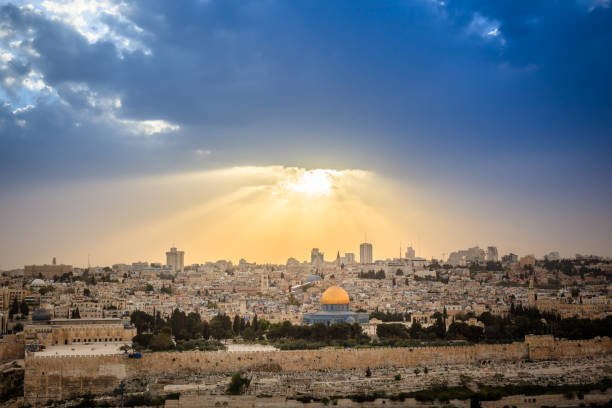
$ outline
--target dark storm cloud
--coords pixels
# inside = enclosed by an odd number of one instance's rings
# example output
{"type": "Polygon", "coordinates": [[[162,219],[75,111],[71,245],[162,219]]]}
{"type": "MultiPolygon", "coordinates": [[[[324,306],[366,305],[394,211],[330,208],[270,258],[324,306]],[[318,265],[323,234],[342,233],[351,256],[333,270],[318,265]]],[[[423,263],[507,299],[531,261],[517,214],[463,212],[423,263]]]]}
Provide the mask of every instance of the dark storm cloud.
{"type": "MultiPolygon", "coordinates": [[[[164,170],[195,165],[195,149],[212,150],[216,165],[249,160],[260,163],[277,163],[283,159],[308,166],[304,157],[313,157],[316,165],[334,166],[339,151],[354,158],[354,166],[366,159],[376,166],[422,174],[434,155],[441,161],[432,165],[447,176],[467,177],[484,171],[472,157],[503,157],[504,166],[485,170],[509,184],[535,171],[554,183],[560,177],[538,166],[556,166],[574,177],[607,174],[609,165],[593,170],[589,159],[610,153],[612,124],[611,9],[584,2],[517,1],[407,2],[343,2],[209,1],[175,2],[149,0],[130,3],[129,22],[108,16],[102,19],[115,33],[143,44],[146,49],[120,50],[110,37],[91,43],[69,25],[42,14],[8,5],[0,10],[0,23],[38,54],[23,53],[0,74],[21,80],[32,70],[40,73],[58,96],[32,96],[35,108],[19,115],[4,107],[2,118],[2,174],[12,179],[40,174],[105,173],[112,171],[150,171],[152,161],[164,170]],[[181,126],[180,130],[153,137],[133,137],[123,120],[162,120],[181,126]],[[533,157],[535,151],[550,150],[551,157],[533,157]],[[121,100],[121,106],[108,106],[114,100],[121,100]],[[556,162],[573,163],[570,169],[556,162]]],[[[24,92],[4,84],[8,96],[24,92]]]]}

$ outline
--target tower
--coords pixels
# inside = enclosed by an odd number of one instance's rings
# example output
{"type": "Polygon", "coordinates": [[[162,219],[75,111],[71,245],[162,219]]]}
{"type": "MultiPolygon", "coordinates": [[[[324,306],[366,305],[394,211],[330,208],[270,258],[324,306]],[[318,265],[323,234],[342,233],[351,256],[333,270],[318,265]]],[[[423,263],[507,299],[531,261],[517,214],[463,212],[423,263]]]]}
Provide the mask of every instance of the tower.
{"type": "Polygon", "coordinates": [[[170,251],[166,252],[166,264],[170,267],[172,271],[177,272],[183,272],[184,268],[184,251],[178,251],[176,247],[171,247],[170,251]]]}
{"type": "Polygon", "coordinates": [[[535,293],[534,284],[534,275],[533,272],[530,278],[529,289],[529,297],[528,302],[529,308],[533,309],[537,307],[537,303],[536,302],[537,298],[535,293]]]}
{"type": "Polygon", "coordinates": [[[269,287],[269,277],[266,271],[264,270],[261,275],[261,290],[262,292],[266,291],[269,287]]]}
{"type": "Polygon", "coordinates": [[[412,259],[416,257],[416,253],[412,246],[410,246],[412,245],[408,246],[406,250],[405,257],[408,259],[412,259]]]}
{"type": "Polygon", "coordinates": [[[373,262],[373,248],[371,243],[364,243],[360,244],[360,263],[363,264],[372,264],[373,262]]]}
{"type": "Polygon", "coordinates": [[[311,251],[311,264],[314,265],[319,265],[324,263],[324,253],[320,252],[318,248],[313,248],[311,251]]]}
{"type": "Polygon", "coordinates": [[[246,298],[244,297],[242,297],[240,301],[240,314],[243,318],[246,314],[247,310],[247,305],[246,298]]]}

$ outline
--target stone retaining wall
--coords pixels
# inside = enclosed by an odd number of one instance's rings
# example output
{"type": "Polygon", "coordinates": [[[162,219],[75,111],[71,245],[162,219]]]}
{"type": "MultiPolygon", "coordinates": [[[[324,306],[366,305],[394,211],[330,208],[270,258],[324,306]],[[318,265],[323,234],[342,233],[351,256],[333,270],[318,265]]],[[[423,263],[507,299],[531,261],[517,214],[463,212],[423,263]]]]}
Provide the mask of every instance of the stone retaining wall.
{"type": "Polygon", "coordinates": [[[528,359],[550,359],[571,358],[612,352],[612,341],[608,338],[583,341],[556,341],[550,336],[527,336],[524,342],[508,344],[437,347],[350,349],[338,349],[256,352],[227,352],[223,351],[209,352],[202,351],[146,353],[139,359],[131,359],[122,355],[51,357],[26,356],[25,381],[25,398],[27,402],[35,404],[53,400],[60,400],[90,392],[96,394],[108,393],[117,388],[122,380],[155,376],[176,377],[206,373],[227,373],[239,371],[300,371],[356,369],[391,367],[427,366],[450,364],[477,363],[483,361],[518,361],[528,359]]]}

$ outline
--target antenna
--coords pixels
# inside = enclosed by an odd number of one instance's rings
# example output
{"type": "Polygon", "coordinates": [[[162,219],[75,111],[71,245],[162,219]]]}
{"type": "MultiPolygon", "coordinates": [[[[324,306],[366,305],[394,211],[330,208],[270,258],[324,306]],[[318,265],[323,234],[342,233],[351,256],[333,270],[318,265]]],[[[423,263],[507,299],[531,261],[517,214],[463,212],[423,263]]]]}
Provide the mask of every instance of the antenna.
{"type": "Polygon", "coordinates": [[[87,262],[88,266],[88,269],[90,269],[90,255],[89,252],[87,256],[88,260],[88,264],[87,262]]]}

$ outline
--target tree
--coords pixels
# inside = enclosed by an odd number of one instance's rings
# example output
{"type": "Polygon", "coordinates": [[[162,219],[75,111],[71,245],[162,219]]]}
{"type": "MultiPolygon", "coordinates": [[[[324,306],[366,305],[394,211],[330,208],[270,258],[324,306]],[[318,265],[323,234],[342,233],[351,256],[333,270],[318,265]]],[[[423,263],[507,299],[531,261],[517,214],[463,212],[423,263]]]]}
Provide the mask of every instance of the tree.
{"type": "Polygon", "coordinates": [[[133,350],[133,345],[125,344],[119,348],[119,350],[124,352],[126,355],[131,353],[133,350]]]}
{"type": "Polygon", "coordinates": [[[251,327],[247,327],[242,333],[242,337],[246,340],[248,341],[252,341],[255,340],[256,336],[255,332],[253,330],[251,327]]]}
{"type": "Polygon", "coordinates": [[[209,323],[210,335],[216,339],[224,339],[232,337],[232,322],[228,315],[217,314],[209,323]]]}
{"type": "Polygon", "coordinates": [[[240,395],[245,393],[249,386],[251,380],[244,376],[243,376],[241,372],[236,372],[238,373],[233,374],[231,378],[230,384],[226,390],[226,394],[231,395],[240,395]]]}
{"type": "Polygon", "coordinates": [[[83,295],[89,297],[91,296],[91,293],[89,288],[85,288],[83,292],[83,295]]]}
{"type": "Polygon", "coordinates": [[[78,307],[72,311],[71,316],[72,319],[80,319],[80,313],[78,307]]]}
{"type": "Polygon", "coordinates": [[[409,337],[408,332],[406,328],[403,324],[399,323],[392,323],[388,324],[381,324],[377,325],[376,332],[377,336],[382,339],[385,338],[395,338],[406,339],[409,337]]]}
{"type": "Polygon", "coordinates": [[[150,343],[150,348],[155,351],[160,351],[172,349],[174,344],[173,344],[169,328],[165,327],[161,332],[153,336],[150,343]]]}
{"type": "Polygon", "coordinates": [[[15,333],[23,331],[24,326],[23,325],[22,323],[18,323],[13,326],[13,332],[15,333]]]}
{"type": "Polygon", "coordinates": [[[25,300],[23,300],[20,305],[20,313],[24,316],[30,315],[29,314],[29,308],[25,300]]]}
{"type": "Polygon", "coordinates": [[[19,305],[17,299],[18,298],[14,298],[13,302],[9,310],[9,318],[11,318],[12,319],[14,315],[19,313],[19,305]]]}
{"type": "Polygon", "coordinates": [[[155,329],[161,328],[163,321],[160,316],[158,311],[155,319],[150,315],[145,312],[141,311],[134,311],[130,317],[131,324],[135,326],[138,334],[149,332],[153,331],[154,325],[154,319],[156,325],[155,329]],[[161,319],[158,322],[157,318],[161,319]]]}
{"type": "Polygon", "coordinates": [[[241,326],[240,322],[241,320],[240,316],[236,315],[235,316],[233,322],[232,328],[235,335],[239,335],[241,331],[240,328],[241,326]]]}
{"type": "Polygon", "coordinates": [[[442,339],[445,337],[446,333],[446,328],[443,319],[442,315],[438,315],[436,319],[436,322],[433,327],[434,332],[437,338],[442,339]]]}
{"type": "Polygon", "coordinates": [[[255,332],[259,331],[258,330],[258,319],[256,314],[253,319],[252,327],[255,332]]]}
{"type": "Polygon", "coordinates": [[[366,371],[365,372],[365,376],[369,378],[370,376],[371,378],[372,373],[370,367],[367,367],[366,371]]]}

